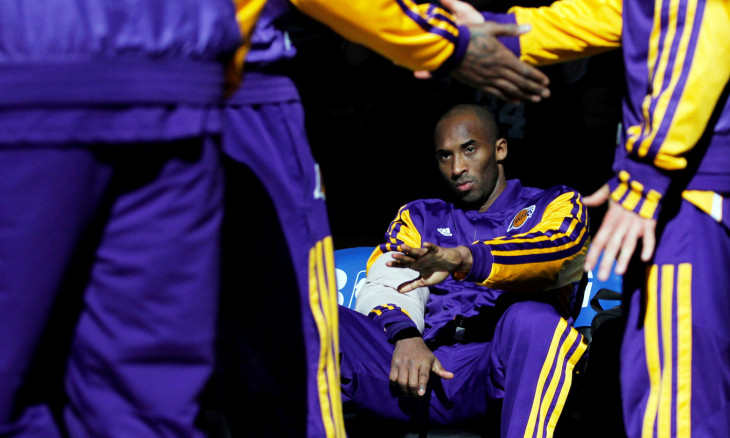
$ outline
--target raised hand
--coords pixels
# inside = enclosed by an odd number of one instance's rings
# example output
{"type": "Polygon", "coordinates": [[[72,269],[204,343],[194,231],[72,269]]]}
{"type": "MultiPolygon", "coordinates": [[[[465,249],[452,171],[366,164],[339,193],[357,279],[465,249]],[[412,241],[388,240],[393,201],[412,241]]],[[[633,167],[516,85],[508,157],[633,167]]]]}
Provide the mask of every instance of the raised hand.
{"type": "MultiPolygon", "coordinates": [[[[542,72],[520,61],[513,53],[496,39],[501,36],[518,36],[530,30],[529,26],[508,25],[485,21],[483,15],[469,4],[458,0],[442,0],[442,4],[455,18],[458,24],[467,26],[470,31],[470,42],[465,56],[461,63],[451,74],[457,80],[507,101],[517,104],[524,100],[538,101],[551,95],[548,88],[549,80],[542,72]]],[[[413,74],[420,79],[432,78],[429,72],[419,71],[413,74]]]]}
{"type": "Polygon", "coordinates": [[[492,22],[488,22],[470,27],[470,42],[464,58],[459,66],[452,71],[451,75],[458,80],[473,87],[484,91],[504,100],[517,104],[524,100],[539,102],[542,98],[550,97],[550,92],[547,86],[549,82],[547,76],[535,68],[522,62],[496,38],[500,36],[518,36],[528,31],[530,27],[504,24],[492,22]]]}
{"type": "Polygon", "coordinates": [[[607,184],[591,195],[583,199],[586,206],[597,207],[609,201],[608,210],[586,256],[584,269],[588,271],[594,268],[601,253],[604,252],[598,271],[598,278],[603,281],[608,279],[613,261],[616,260],[615,272],[619,275],[623,275],[636,248],[638,240],[641,239],[642,245],[641,260],[645,262],[650,261],[654,251],[656,240],[655,234],[656,224],[655,220],[643,218],[631,211],[625,209],[610,199],[610,192],[607,184]]]}

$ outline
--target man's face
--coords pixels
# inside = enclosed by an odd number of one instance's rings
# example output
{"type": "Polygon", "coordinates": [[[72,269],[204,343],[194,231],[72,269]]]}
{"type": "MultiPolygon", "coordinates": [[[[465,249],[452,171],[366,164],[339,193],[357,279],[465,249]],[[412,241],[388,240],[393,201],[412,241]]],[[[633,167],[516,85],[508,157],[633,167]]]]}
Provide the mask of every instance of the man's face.
{"type": "Polygon", "coordinates": [[[440,171],[458,200],[474,208],[478,208],[485,204],[495,188],[499,172],[495,148],[495,133],[489,131],[472,112],[456,113],[438,123],[435,134],[436,154],[440,171]]]}

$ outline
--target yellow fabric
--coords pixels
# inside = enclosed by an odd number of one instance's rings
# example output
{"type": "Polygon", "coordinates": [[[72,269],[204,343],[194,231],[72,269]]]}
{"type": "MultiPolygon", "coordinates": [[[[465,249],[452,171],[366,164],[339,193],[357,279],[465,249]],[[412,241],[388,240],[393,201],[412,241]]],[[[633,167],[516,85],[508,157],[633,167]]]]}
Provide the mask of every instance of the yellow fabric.
{"type": "Polygon", "coordinates": [[[561,0],[548,7],[532,8],[513,7],[508,11],[514,14],[518,24],[528,24],[532,27],[530,31],[520,36],[521,60],[529,63],[541,65],[565,61],[604,52],[620,46],[622,27],[622,0],[561,0]]]}
{"type": "Polygon", "coordinates": [[[423,18],[430,24],[456,36],[459,30],[447,21],[440,19],[435,15],[442,15],[452,20],[451,14],[440,8],[427,14],[428,4],[418,5],[410,0],[292,0],[292,4],[309,16],[326,25],[348,40],[367,46],[399,65],[415,70],[436,70],[454,52],[454,44],[442,36],[427,31],[407,15],[404,9],[423,18]]]}

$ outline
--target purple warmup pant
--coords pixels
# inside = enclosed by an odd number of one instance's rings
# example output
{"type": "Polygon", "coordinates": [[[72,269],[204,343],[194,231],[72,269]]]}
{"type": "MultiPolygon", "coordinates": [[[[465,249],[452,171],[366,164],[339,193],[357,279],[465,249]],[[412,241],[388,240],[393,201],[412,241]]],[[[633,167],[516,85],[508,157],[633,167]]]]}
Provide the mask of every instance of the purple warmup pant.
{"type": "Polygon", "coordinates": [[[292,82],[286,77],[261,77],[249,72],[244,78],[244,85],[225,110],[226,209],[223,232],[224,265],[220,353],[222,362],[220,390],[228,423],[236,436],[309,437],[344,437],[344,425],[340,402],[337,335],[337,307],[333,249],[318,169],[311,154],[305,131],[303,110],[292,82]]]}
{"type": "Polygon", "coordinates": [[[451,426],[469,423],[484,416],[490,408],[501,406],[501,437],[551,437],[563,407],[572,381],[572,370],[586,348],[581,335],[566,322],[551,305],[532,301],[513,303],[498,320],[492,341],[440,346],[433,351],[445,369],[454,373],[454,379],[441,381],[432,375],[424,401],[398,394],[390,385],[389,378],[394,345],[389,342],[382,330],[367,317],[344,307],[340,307],[340,336],[342,356],[343,403],[358,412],[379,418],[421,426],[451,426]]]}
{"type": "Polygon", "coordinates": [[[193,426],[200,409],[198,399],[212,371],[218,278],[219,229],[222,212],[222,177],[217,146],[213,141],[197,139],[158,144],[81,146],[40,144],[0,148],[0,371],[0,436],[47,437],[191,437],[204,435],[193,426]]]}
{"type": "Polygon", "coordinates": [[[629,437],[729,437],[730,433],[730,234],[726,223],[721,224],[683,200],[677,213],[660,232],[653,262],[650,266],[636,265],[624,277],[624,293],[628,307],[628,322],[621,353],[621,379],[625,421],[629,437]]]}

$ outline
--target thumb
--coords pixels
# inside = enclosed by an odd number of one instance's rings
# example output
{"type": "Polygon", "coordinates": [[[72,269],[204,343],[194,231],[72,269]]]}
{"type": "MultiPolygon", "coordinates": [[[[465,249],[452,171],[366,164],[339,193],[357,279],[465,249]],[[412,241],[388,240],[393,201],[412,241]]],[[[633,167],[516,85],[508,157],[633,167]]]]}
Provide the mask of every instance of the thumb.
{"type": "Polygon", "coordinates": [[[458,24],[465,25],[471,25],[480,24],[485,21],[483,15],[470,4],[459,0],[442,0],[441,2],[442,6],[452,14],[453,14],[456,19],[458,24]]]}
{"type": "Polygon", "coordinates": [[[489,27],[489,31],[495,36],[511,36],[516,37],[526,33],[531,30],[531,25],[527,24],[523,24],[519,25],[515,24],[507,24],[492,22],[488,22],[487,25],[489,27]]]}
{"type": "Polygon", "coordinates": [[[414,71],[414,77],[417,79],[432,79],[433,75],[429,72],[424,70],[420,70],[418,71],[414,71]]]}
{"type": "Polygon", "coordinates": [[[608,201],[610,194],[608,184],[604,184],[601,188],[589,196],[585,197],[583,200],[585,205],[592,207],[596,207],[601,205],[608,201]]]}
{"type": "Polygon", "coordinates": [[[397,287],[397,291],[402,294],[404,294],[416,289],[420,287],[419,282],[423,280],[419,276],[419,278],[402,284],[397,287]]]}
{"type": "Polygon", "coordinates": [[[433,364],[432,367],[432,372],[439,376],[440,377],[447,380],[453,379],[454,375],[453,373],[446,370],[443,367],[440,363],[438,359],[435,359],[433,364]]]}

